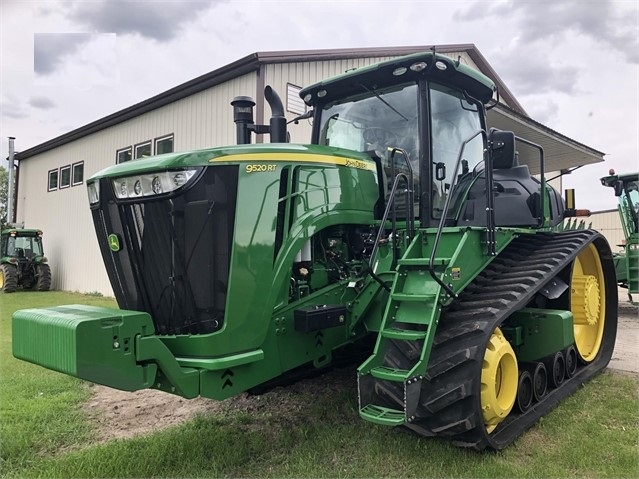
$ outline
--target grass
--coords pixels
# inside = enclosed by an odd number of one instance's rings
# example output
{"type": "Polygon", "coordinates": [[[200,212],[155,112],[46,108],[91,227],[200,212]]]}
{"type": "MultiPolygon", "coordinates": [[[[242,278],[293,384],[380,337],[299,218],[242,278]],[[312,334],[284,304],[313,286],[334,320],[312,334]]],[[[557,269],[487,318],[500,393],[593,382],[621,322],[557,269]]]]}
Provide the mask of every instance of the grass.
{"type": "Polygon", "coordinates": [[[327,376],[255,397],[242,397],[220,412],[199,416],[182,425],[143,437],[96,444],[91,442],[95,431],[80,410],[89,393],[86,383],[13,359],[10,354],[10,316],[15,308],[77,303],[113,306],[112,299],[66,293],[29,293],[1,296],[0,348],[0,465],[3,477],[443,477],[636,477],[639,473],[639,382],[636,377],[604,372],[584,386],[504,451],[480,454],[456,448],[442,441],[418,437],[401,429],[377,426],[360,420],[357,413],[357,391],[352,370],[339,370],[327,376]]]}

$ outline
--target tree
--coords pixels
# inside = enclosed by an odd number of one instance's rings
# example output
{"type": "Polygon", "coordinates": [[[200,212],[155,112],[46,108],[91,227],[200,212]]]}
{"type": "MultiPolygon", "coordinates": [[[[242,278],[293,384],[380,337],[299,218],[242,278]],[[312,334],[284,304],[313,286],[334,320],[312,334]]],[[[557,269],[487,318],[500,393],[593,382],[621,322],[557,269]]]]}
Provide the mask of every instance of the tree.
{"type": "Polygon", "coordinates": [[[0,230],[4,229],[6,224],[8,221],[7,216],[8,184],[8,170],[4,167],[0,165],[0,230]]]}

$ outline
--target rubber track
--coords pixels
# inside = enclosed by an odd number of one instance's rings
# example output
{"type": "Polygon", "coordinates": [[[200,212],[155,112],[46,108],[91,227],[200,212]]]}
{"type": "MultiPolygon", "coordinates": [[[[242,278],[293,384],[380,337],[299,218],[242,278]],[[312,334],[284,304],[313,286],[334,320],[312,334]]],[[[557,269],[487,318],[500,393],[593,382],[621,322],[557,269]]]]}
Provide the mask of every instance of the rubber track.
{"type": "MultiPolygon", "coordinates": [[[[616,333],[617,307],[616,286],[610,248],[601,235],[591,229],[553,234],[531,234],[518,237],[482,272],[475,279],[451,305],[442,312],[431,352],[427,373],[423,378],[416,418],[406,426],[425,436],[437,435],[451,440],[458,445],[479,450],[487,448],[502,449],[591,377],[607,365],[612,354],[616,333]],[[480,386],[481,368],[486,346],[492,331],[514,312],[526,306],[544,285],[573,262],[580,251],[594,241],[600,252],[606,277],[606,324],[600,353],[594,361],[581,367],[573,378],[567,380],[524,414],[511,413],[490,435],[486,433],[480,407],[480,386]]],[[[414,345],[407,345],[407,341],[395,341],[386,354],[385,363],[403,369],[411,369],[414,345]]],[[[379,399],[398,407],[396,386],[385,382],[377,388],[379,399]]]]}

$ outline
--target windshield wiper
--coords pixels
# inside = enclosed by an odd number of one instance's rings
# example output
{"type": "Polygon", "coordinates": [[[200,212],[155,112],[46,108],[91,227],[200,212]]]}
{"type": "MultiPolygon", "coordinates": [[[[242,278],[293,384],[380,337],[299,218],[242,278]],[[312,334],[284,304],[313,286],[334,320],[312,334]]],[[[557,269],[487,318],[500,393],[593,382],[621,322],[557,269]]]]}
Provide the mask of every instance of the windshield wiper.
{"type": "Polygon", "coordinates": [[[394,107],[385,100],[375,91],[371,90],[363,84],[360,83],[359,86],[360,86],[366,91],[374,95],[383,103],[396,113],[403,119],[406,121],[410,120],[406,117],[394,107]]]}

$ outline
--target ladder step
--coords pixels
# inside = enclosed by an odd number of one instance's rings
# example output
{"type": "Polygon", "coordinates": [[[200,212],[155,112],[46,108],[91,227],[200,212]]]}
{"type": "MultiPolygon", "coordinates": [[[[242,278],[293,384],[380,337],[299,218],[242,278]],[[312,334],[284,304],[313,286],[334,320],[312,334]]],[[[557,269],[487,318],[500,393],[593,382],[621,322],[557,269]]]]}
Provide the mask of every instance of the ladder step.
{"type": "MultiPolygon", "coordinates": [[[[430,258],[404,258],[398,260],[398,265],[405,266],[429,266],[430,258]]],[[[441,257],[439,258],[434,258],[433,266],[444,266],[449,264],[452,258],[441,257]]]]}
{"type": "Polygon", "coordinates": [[[405,420],[405,415],[403,411],[396,410],[375,405],[369,404],[360,409],[360,416],[364,419],[377,424],[394,426],[404,424],[405,420]]]}
{"type": "Polygon", "coordinates": [[[370,374],[374,377],[379,379],[392,381],[399,382],[403,382],[408,376],[409,371],[407,370],[395,369],[381,366],[370,369],[370,374]]]}
{"type": "Polygon", "coordinates": [[[391,293],[391,298],[396,301],[417,302],[431,302],[437,299],[438,295],[436,294],[418,294],[396,293],[391,293]]]}
{"type": "Polygon", "coordinates": [[[386,338],[392,339],[403,340],[416,340],[423,339],[427,336],[427,331],[409,330],[392,328],[388,328],[381,331],[381,335],[386,338]]]}

